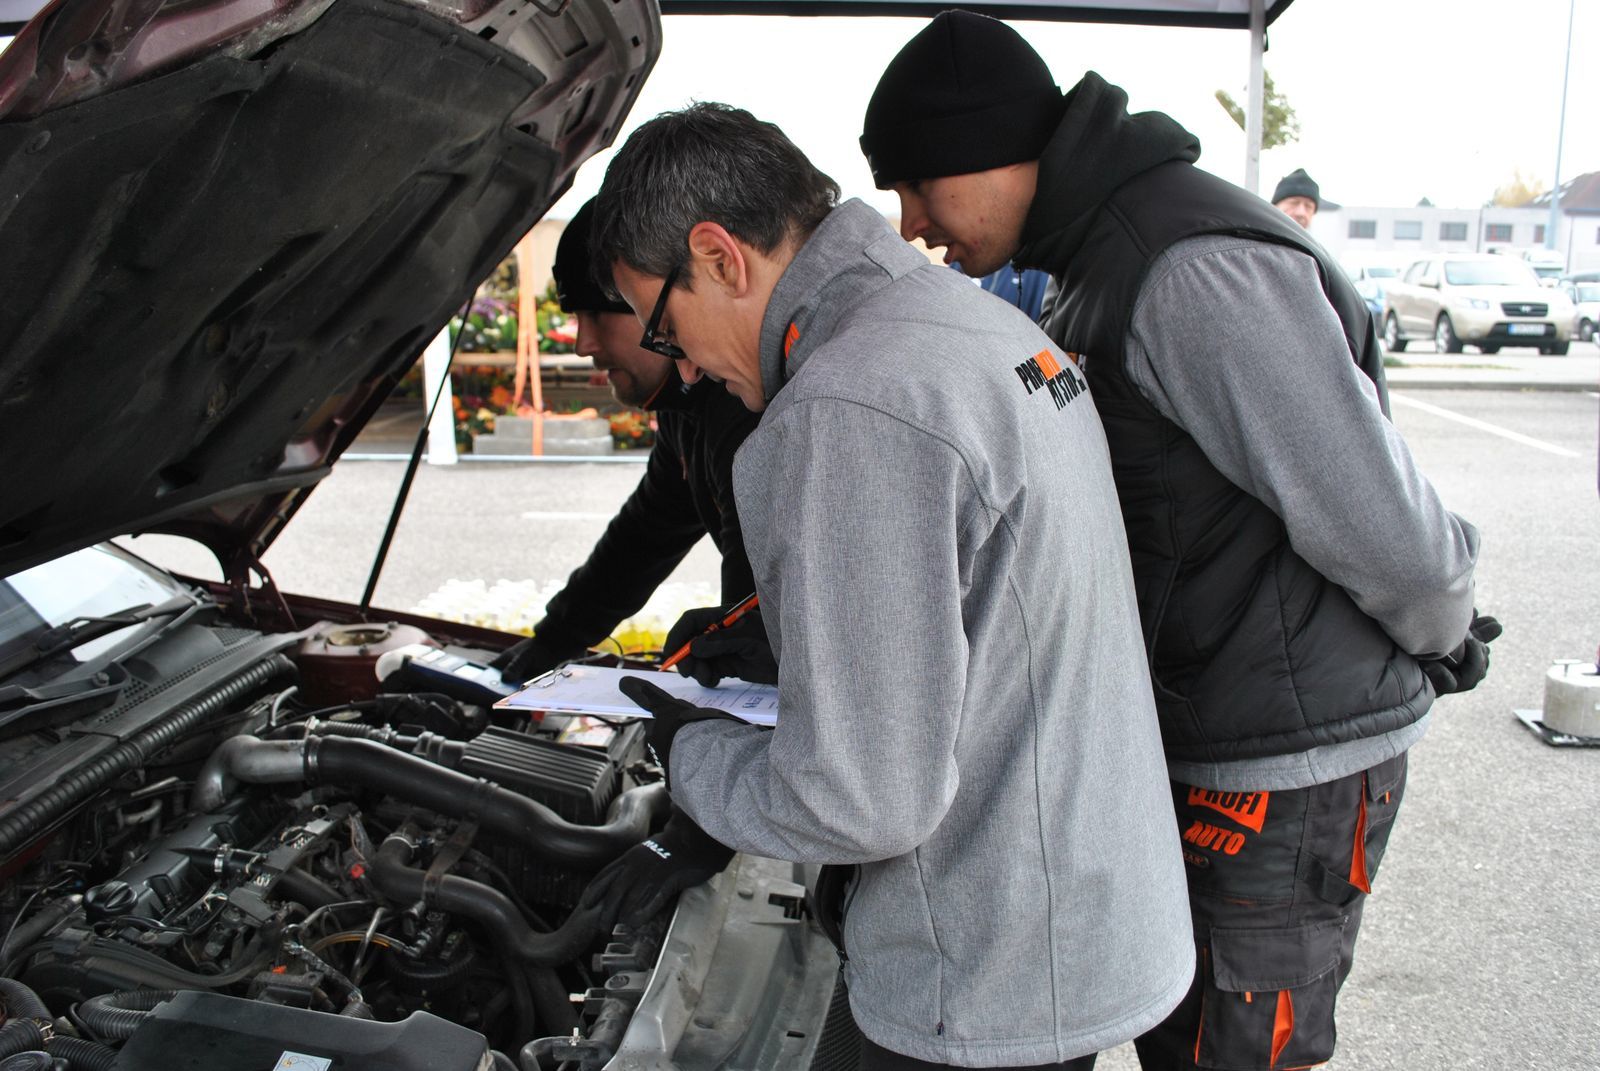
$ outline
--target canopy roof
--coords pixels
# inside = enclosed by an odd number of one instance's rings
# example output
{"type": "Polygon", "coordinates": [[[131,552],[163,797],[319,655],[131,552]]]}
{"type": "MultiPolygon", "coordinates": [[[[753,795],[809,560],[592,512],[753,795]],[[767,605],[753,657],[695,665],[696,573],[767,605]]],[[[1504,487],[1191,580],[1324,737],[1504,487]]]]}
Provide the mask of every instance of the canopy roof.
{"type": "MultiPolygon", "coordinates": [[[[928,18],[951,7],[961,7],[1009,20],[1066,21],[1249,29],[1250,0],[1079,0],[1070,3],[1057,0],[966,0],[957,4],[935,0],[659,0],[662,14],[846,16],[900,16],[928,18]]],[[[49,0],[0,0],[0,35],[14,33],[49,0]]],[[[1270,25],[1293,0],[1264,0],[1266,24],[1270,25]]]]}
{"type": "MultiPolygon", "coordinates": [[[[931,0],[659,0],[662,14],[915,16],[928,17],[955,6],[1010,20],[1069,21],[1249,29],[1251,0],[1080,0],[1071,3],[1058,0],[964,0],[954,3],[931,0]]],[[[1293,0],[1264,0],[1265,21],[1269,26],[1293,0]]]]}

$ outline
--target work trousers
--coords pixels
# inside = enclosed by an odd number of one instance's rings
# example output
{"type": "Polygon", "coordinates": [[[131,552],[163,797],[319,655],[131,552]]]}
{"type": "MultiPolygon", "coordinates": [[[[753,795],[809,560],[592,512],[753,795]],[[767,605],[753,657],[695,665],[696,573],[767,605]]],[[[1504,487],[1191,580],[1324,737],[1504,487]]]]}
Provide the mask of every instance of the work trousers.
{"type": "MultiPolygon", "coordinates": [[[[863,1035],[861,1041],[861,1056],[859,1071],[956,1071],[953,1065],[937,1064],[909,1057],[879,1046],[863,1035]]],[[[1069,1061],[1026,1067],[987,1068],[983,1071],[1092,1071],[1096,1061],[1096,1054],[1092,1053],[1069,1061]]]]}
{"type": "Polygon", "coordinates": [[[1182,839],[1197,952],[1195,980],[1188,994],[1167,1020],[1135,1041],[1143,1071],[1280,1071],[1326,1062],[1335,1051],[1335,999],[1351,968],[1364,902],[1378,869],[1404,789],[1407,757],[1403,754],[1366,771],[1307,789],[1266,792],[1215,792],[1175,783],[1171,786],[1182,839]]]}

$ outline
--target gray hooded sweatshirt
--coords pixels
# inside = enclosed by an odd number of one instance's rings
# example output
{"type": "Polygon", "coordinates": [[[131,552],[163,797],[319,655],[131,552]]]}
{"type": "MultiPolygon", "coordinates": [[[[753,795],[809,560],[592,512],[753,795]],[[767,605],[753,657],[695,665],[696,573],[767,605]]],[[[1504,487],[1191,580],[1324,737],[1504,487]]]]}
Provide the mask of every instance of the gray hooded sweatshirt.
{"type": "Polygon", "coordinates": [[[767,629],[780,665],[781,719],[773,732],[719,720],[688,724],[673,743],[674,800],[715,838],[744,852],[808,863],[860,864],[844,917],[845,977],[856,1022],[879,1045],[922,1060],[971,1066],[1028,1065],[1065,1060],[1127,1041],[1160,1022],[1187,991],[1194,954],[1178,844],[1120,516],[1103,433],[1081,374],[1024,315],[914,251],[870,208],[854,200],[831,212],[782,276],[767,307],[760,343],[768,411],[735,460],[735,493],[767,629]]]}

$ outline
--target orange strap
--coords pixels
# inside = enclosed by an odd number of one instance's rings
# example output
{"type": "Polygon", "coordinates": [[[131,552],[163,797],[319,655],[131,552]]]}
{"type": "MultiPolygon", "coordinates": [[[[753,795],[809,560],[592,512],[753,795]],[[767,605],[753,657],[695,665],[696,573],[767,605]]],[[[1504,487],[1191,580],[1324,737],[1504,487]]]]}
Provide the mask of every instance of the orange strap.
{"type": "Polygon", "coordinates": [[[1283,1051],[1289,1042],[1294,1030],[1294,1009],[1290,991],[1281,989],[1278,993],[1273,1032],[1270,1066],[1275,1067],[1283,1051]]]}
{"type": "Polygon", "coordinates": [[[1349,883],[1364,893],[1371,894],[1371,889],[1365,854],[1365,836],[1367,829],[1367,781],[1366,774],[1363,775],[1358,814],[1353,844],[1351,865],[1348,879],[1349,883]]]}

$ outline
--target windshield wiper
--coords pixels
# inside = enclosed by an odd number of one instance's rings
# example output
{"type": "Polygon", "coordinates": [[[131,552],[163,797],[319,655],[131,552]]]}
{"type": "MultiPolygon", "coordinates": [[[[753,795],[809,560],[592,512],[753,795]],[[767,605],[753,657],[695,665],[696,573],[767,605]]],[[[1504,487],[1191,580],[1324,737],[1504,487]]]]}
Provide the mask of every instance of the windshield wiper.
{"type": "Polygon", "coordinates": [[[174,615],[193,608],[195,603],[191,597],[180,595],[156,605],[142,604],[108,615],[78,617],[40,633],[31,647],[25,647],[0,664],[0,680],[46,659],[117,631],[142,624],[156,618],[174,615]]]}

